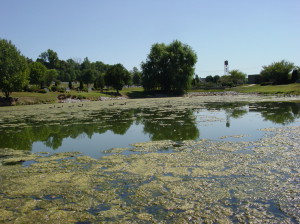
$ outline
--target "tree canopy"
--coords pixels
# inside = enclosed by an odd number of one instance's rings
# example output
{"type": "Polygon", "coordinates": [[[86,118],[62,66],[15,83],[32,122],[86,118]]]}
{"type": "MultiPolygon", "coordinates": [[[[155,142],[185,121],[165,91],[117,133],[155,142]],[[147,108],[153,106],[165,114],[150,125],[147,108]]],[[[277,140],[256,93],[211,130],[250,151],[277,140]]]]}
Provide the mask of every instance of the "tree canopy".
{"type": "Polygon", "coordinates": [[[130,81],[130,74],[124,66],[120,64],[116,64],[116,65],[111,66],[108,70],[105,76],[105,82],[107,86],[111,86],[112,87],[119,93],[119,90],[123,90],[122,89],[124,85],[128,85],[130,81]]]}
{"type": "Polygon", "coordinates": [[[275,84],[284,84],[289,82],[289,75],[295,66],[294,63],[289,62],[284,60],[283,60],[279,62],[275,62],[270,65],[266,66],[263,66],[263,69],[260,73],[263,79],[263,80],[272,82],[275,84]]]}
{"type": "Polygon", "coordinates": [[[171,43],[172,44],[166,45],[163,43],[159,44],[159,43],[152,45],[150,53],[147,58],[146,62],[142,63],[142,84],[146,90],[154,90],[159,89],[165,91],[165,92],[176,91],[182,92],[188,89],[190,86],[194,72],[194,67],[197,60],[197,56],[190,46],[184,44],[177,40],[176,40],[171,43]]]}
{"type": "Polygon", "coordinates": [[[9,41],[0,38],[0,88],[4,94],[7,99],[13,91],[17,91],[21,89],[28,83],[29,75],[29,71],[26,58],[22,56],[19,50],[9,41]]]}
{"type": "Polygon", "coordinates": [[[232,70],[229,72],[230,76],[231,79],[234,85],[243,84],[245,83],[246,79],[246,77],[247,75],[239,70],[235,69],[233,70],[232,70]]]}
{"type": "Polygon", "coordinates": [[[29,74],[30,80],[30,84],[42,85],[41,86],[41,88],[45,79],[45,76],[47,68],[41,63],[39,62],[33,62],[29,64],[30,72],[30,76],[29,74]]]}

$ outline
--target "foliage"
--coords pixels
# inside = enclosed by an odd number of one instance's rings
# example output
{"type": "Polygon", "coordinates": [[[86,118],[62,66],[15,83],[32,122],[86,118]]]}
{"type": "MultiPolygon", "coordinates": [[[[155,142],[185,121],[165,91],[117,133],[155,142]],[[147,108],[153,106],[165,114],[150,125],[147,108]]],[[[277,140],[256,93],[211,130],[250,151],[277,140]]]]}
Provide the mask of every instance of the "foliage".
{"type": "Polygon", "coordinates": [[[197,60],[197,57],[194,51],[187,45],[183,44],[179,41],[175,40],[170,45],[160,44],[156,44],[152,45],[151,51],[146,60],[146,62],[142,63],[142,83],[146,91],[147,90],[153,90],[160,89],[166,92],[175,91],[181,92],[188,89],[190,86],[194,72],[194,66],[197,60]]]}
{"type": "Polygon", "coordinates": [[[42,63],[38,62],[33,62],[29,64],[30,72],[29,76],[30,80],[30,84],[33,84],[40,85],[42,89],[42,86],[45,78],[45,74],[47,69],[42,63]]]}
{"type": "Polygon", "coordinates": [[[94,82],[98,73],[96,70],[88,69],[89,70],[84,70],[82,74],[82,78],[81,76],[83,83],[84,83],[88,85],[94,82]]]}
{"type": "Polygon", "coordinates": [[[222,86],[232,87],[233,85],[232,79],[230,75],[225,75],[220,78],[220,82],[222,86]]]}
{"type": "Polygon", "coordinates": [[[206,82],[214,82],[214,80],[212,76],[210,75],[211,76],[207,76],[205,79],[206,82]]]}
{"type": "Polygon", "coordinates": [[[98,72],[94,82],[94,88],[96,89],[100,89],[102,92],[105,86],[104,73],[102,73],[98,72]]]}
{"type": "Polygon", "coordinates": [[[246,80],[246,76],[247,76],[246,74],[238,70],[232,70],[228,73],[230,73],[230,76],[232,81],[234,85],[243,84],[244,84],[246,80]]]}
{"type": "Polygon", "coordinates": [[[29,76],[29,71],[26,58],[22,56],[19,50],[9,41],[0,38],[0,88],[4,94],[7,99],[10,95],[13,91],[21,90],[28,82],[29,76]]]}
{"type": "Polygon", "coordinates": [[[131,80],[130,74],[123,65],[119,64],[117,64],[112,66],[108,69],[108,70],[104,78],[105,78],[105,82],[107,86],[111,86],[112,87],[119,93],[120,89],[121,91],[124,85],[128,85],[130,82],[130,78],[131,80]]]}
{"type": "Polygon", "coordinates": [[[263,70],[260,73],[264,81],[270,81],[276,84],[284,84],[288,83],[289,79],[289,74],[293,69],[295,67],[293,63],[283,60],[279,62],[275,62],[270,65],[266,66],[263,66],[263,70]]]}
{"type": "Polygon", "coordinates": [[[48,92],[44,89],[40,89],[36,92],[40,93],[44,93],[44,94],[48,92]]]}
{"type": "Polygon", "coordinates": [[[292,83],[296,82],[299,78],[299,74],[300,68],[299,67],[295,67],[297,68],[293,69],[291,77],[291,81],[292,83]]]}
{"type": "Polygon", "coordinates": [[[88,58],[89,57],[85,57],[83,63],[81,65],[81,69],[82,71],[87,70],[93,69],[92,68],[91,63],[88,58]]]}
{"type": "Polygon", "coordinates": [[[142,73],[139,71],[137,67],[134,67],[132,71],[131,70],[132,79],[132,83],[135,85],[141,85],[142,73]]]}
{"type": "Polygon", "coordinates": [[[45,84],[48,88],[50,86],[53,81],[57,78],[58,74],[57,70],[54,69],[50,69],[46,71],[45,76],[45,84]]]}
{"type": "Polygon", "coordinates": [[[50,49],[48,49],[48,50],[40,54],[38,59],[36,60],[42,63],[49,69],[57,69],[59,66],[59,60],[58,56],[56,52],[50,49]]]}

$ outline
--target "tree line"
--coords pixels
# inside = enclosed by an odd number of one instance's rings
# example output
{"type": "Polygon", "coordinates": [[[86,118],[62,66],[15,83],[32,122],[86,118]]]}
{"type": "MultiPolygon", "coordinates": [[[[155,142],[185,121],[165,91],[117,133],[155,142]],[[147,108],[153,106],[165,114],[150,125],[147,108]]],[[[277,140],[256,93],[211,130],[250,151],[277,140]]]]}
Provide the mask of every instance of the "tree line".
{"type": "Polygon", "coordinates": [[[49,49],[41,53],[35,61],[24,56],[21,53],[10,41],[4,39],[0,39],[0,88],[7,99],[13,91],[19,91],[26,90],[30,91],[41,90],[45,88],[50,88],[54,91],[58,90],[60,82],[68,82],[70,90],[74,88],[73,83],[75,82],[79,82],[79,89],[84,90],[91,86],[96,89],[103,90],[104,86],[113,88],[118,92],[122,89],[124,85],[141,85],[141,72],[135,66],[132,71],[128,71],[122,64],[109,65],[100,61],[92,62],[87,57],[82,61],[79,59],[73,59],[63,60],[59,59],[58,55],[54,50],[49,49]]]}
{"type": "MultiPolygon", "coordinates": [[[[284,60],[278,62],[274,62],[267,66],[263,66],[261,71],[259,75],[260,77],[260,81],[261,85],[269,85],[267,84],[277,85],[293,83],[298,82],[300,77],[299,75],[300,67],[291,62],[284,60]]],[[[247,83],[247,75],[239,70],[235,69],[230,71],[228,75],[221,76],[217,75],[213,76],[206,76],[205,83],[201,82],[199,77],[196,75],[192,82],[194,87],[213,86],[223,86],[230,87],[239,85],[247,83]]]]}
{"type": "MultiPolygon", "coordinates": [[[[7,99],[13,91],[27,90],[31,91],[33,87],[42,90],[46,87],[51,87],[52,92],[59,90],[59,82],[68,82],[70,90],[74,88],[73,83],[79,81],[79,89],[84,90],[91,86],[95,89],[103,90],[106,86],[114,89],[118,92],[126,85],[142,85],[146,91],[162,91],[166,93],[173,92],[182,93],[193,87],[199,86],[200,80],[199,76],[195,76],[195,65],[197,61],[197,56],[191,47],[176,40],[169,44],[159,43],[153,44],[145,62],[141,62],[141,72],[136,66],[130,72],[121,64],[109,65],[100,61],[92,62],[86,57],[83,61],[76,59],[61,60],[56,52],[50,49],[41,53],[35,61],[24,56],[21,53],[10,41],[4,39],[0,39],[0,88],[7,99]]],[[[284,61],[274,63],[268,66],[264,66],[261,72],[261,76],[263,80],[272,82],[278,84],[297,81],[299,68],[292,63],[284,61]]],[[[208,76],[205,78],[206,82],[219,84],[223,86],[230,86],[242,84],[246,82],[246,74],[238,70],[232,70],[229,75],[221,76],[208,76]]]]}

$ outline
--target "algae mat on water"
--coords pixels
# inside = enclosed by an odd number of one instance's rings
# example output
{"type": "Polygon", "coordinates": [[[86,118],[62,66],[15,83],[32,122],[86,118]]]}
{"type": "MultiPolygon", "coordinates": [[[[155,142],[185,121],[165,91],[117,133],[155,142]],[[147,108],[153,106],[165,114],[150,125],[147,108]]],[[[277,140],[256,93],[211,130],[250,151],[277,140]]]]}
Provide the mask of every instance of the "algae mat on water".
{"type": "Polygon", "coordinates": [[[0,184],[0,223],[7,223],[237,223],[300,223],[300,150],[299,141],[300,127],[286,127],[282,128],[265,129],[265,138],[255,142],[217,142],[206,140],[198,141],[186,141],[179,145],[171,141],[152,142],[135,144],[131,150],[141,153],[126,156],[119,153],[121,149],[116,150],[117,153],[106,156],[98,160],[75,153],[63,153],[51,155],[33,154],[5,149],[1,149],[0,184]],[[172,153],[162,153],[162,149],[171,149],[172,153]],[[22,165],[23,160],[28,162],[22,165]]]}

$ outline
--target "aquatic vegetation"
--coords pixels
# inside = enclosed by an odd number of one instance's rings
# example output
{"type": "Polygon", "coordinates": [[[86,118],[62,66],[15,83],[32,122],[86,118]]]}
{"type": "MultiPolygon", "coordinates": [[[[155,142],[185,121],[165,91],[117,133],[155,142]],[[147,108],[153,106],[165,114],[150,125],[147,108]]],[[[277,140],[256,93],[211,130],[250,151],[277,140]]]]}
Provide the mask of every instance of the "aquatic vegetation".
{"type": "Polygon", "coordinates": [[[107,156],[97,159],[75,153],[62,153],[50,155],[38,155],[6,149],[1,150],[0,184],[0,222],[7,223],[29,223],[34,216],[35,222],[51,223],[55,222],[74,223],[80,222],[123,223],[133,222],[140,223],[233,223],[237,222],[248,223],[256,222],[269,223],[300,223],[300,145],[298,139],[300,132],[300,126],[264,129],[265,137],[260,140],[252,142],[221,142],[205,140],[199,141],[184,141],[179,144],[173,141],[158,141],[133,144],[132,148],[123,149],[142,152],[138,154],[122,155],[122,149],[112,149],[107,156]],[[23,161],[34,160],[32,164],[25,166],[21,164],[7,165],[2,161],[19,160],[23,161]],[[164,148],[170,149],[167,154],[162,152],[164,148]]]}
{"type": "Polygon", "coordinates": [[[209,107],[213,111],[224,110],[234,118],[248,112],[245,106],[249,101],[253,102],[249,110],[261,111],[264,118],[275,122],[288,123],[295,120],[299,114],[297,105],[288,104],[289,109],[283,112],[289,117],[284,121],[275,114],[279,109],[273,108],[273,113],[267,112],[268,104],[263,105],[256,102],[287,101],[292,98],[257,97],[257,98],[242,95],[234,97],[193,97],[133,100],[126,100],[126,104],[107,102],[85,102],[83,106],[77,103],[60,105],[38,105],[7,108],[0,108],[0,130],[6,130],[6,135],[0,136],[0,141],[7,140],[5,148],[0,149],[0,223],[31,223],[33,218],[35,223],[238,223],[300,223],[300,145],[299,140],[300,126],[288,126],[280,128],[264,128],[265,137],[256,141],[227,141],[231,139],[243,140],[243,135],[224,135],[217,141],[205,139],[196,140],[200,133],[195,127],[195,123],[225,122],[225,118],[218,117],[213,114],[195,115],[191,111],[201,111],[209,107]],[[32,154],[27,150],[35,137],[56,149],[65,137],[76,138],[84,133],[89,137],[96,133],[103,133],[109,130],[117,134],[125,133],[132,123],[145,124],[144,132],[152,136],[155,141],[134,143],[127,147],[106,149],[103,156],[98,159],[87,156],[81,152],[51,153],[32,154]],[[11,150],[14,141],[22,141],[22,150],[11,150]],[[13,133],[17,133],[15,138],[9,142],[6,137],[13,133]],[[224,101],[232,102],[225,106],[224,101]],[[154,113],[157,119],[151,119],[154,113]],[[20,129],[27,130],[21,133],[20,129]]]}

